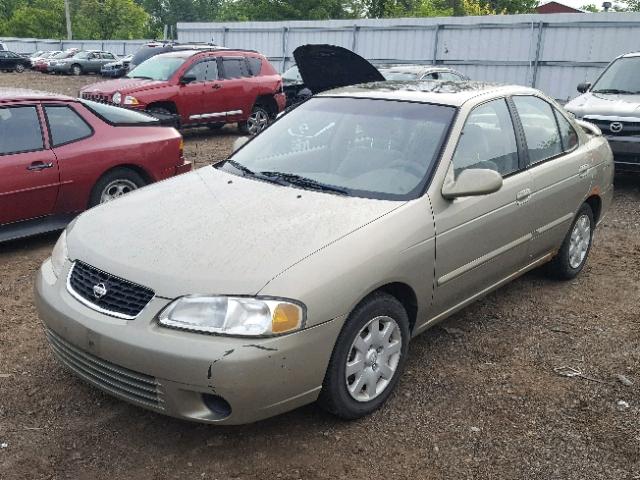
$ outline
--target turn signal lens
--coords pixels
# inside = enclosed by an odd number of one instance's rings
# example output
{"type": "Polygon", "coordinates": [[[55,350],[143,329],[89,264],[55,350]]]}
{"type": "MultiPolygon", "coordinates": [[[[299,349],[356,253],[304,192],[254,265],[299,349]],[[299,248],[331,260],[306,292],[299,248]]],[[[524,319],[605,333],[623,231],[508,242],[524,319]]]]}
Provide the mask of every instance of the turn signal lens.
{"type": "Polygon", "coordinates": [[[279,303],[273,311],[272,322],[272,333],[282,333],[298,329],[300,327],[302,320],[302,312],[300,307],[296,305],[288,303],[279,303]]]}

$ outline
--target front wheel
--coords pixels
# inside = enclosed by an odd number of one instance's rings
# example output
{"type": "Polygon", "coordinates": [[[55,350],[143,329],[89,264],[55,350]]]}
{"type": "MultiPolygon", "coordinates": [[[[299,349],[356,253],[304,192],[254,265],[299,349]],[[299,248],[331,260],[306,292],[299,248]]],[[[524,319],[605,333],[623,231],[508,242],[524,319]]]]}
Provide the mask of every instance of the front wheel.
{"type": "Polygon", "coordinates": [[[338,338],[327,370],[318,402],[322,408],[344,419],[355,419],[369,414],[378,409],[388,398],[397,384],[407,355],[410,332],[407,312],[397,298],[385,293],[377,293],[367,298],[356,307],[347,320],[338,338]]]}
{"type": "Polygon", "coordinates": [[[95,185],[92,191],[89,206],[91,207],[108,202],[120,197],[125,194],[142,187],[146,184],[145,180],[136,172],[127,168],[116,168],[102,176],[95,185]]]}
{"type": "Polygon", "coordinates": [[[586,263],[591,248],[595,223],[592,208],[587,204],[583,204],[578,212],[570,229],[566,236],[558,253],[547,266],[548,273],[553,277],[564,280],[570,280],[577,276],[581,271],[586,263]]]}
{"type": "Polygon", "coordinates": [[[239,123],[239,128],[241,133],[251,135],[256,135],[262,131],[268,126],[270,118],[268,111],[264,107],[257,105],[253,107],[250,117],[245,121],[239,123]]]}

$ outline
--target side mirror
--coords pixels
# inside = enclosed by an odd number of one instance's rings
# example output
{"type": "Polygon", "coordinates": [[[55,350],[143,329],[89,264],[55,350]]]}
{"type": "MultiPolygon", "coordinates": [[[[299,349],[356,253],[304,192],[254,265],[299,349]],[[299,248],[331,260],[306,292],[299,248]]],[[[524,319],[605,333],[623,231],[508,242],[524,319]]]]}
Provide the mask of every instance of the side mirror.
{"type": "Polygon", "coordinates": [[[442,196],[447,199],[454,199],[459,197],[472,196],[480,196],[496,192],[501,188],[503,183],[502,177],[497,171],[486,169],[466,169],[461,172],[455,180],[446,182],[443,186],[442,191],[442,196]]]}
{"type": "Polygon", "coordinates": [[[578,83],[577,90],[580,93],[585,93],[590,89],[592,84],[589,82],[584,82],[579,84],[578,83]]]}
{"type": "Polygon", "coordinates": [[[195,75],[190,74],[186,74],[180,79],[180,83],[184,85],[194,82],[198,79],[197,78],[195,75]]]}
{"type": "Polygon", "coordinates": [[[244,145],[249,141],[250,137],[246,136],[242,136],[244,137],[239,137],[234,141],[233,146],[233,152],[237,151],[244,145]]]}

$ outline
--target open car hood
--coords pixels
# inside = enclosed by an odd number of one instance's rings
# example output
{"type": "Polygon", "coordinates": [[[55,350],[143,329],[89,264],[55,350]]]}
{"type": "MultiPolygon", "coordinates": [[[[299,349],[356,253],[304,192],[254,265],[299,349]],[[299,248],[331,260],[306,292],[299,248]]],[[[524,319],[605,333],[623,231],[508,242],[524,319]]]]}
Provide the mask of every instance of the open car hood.
{"type": "Polygon", "coordinates": [[[347,49],[338,46],[323,44],[307,44],[294,49],[293,55],[304,83],[314,94],[330,89],[358,84],[385,80],[381,73],[370,63],[362,57],[347,49]]]}

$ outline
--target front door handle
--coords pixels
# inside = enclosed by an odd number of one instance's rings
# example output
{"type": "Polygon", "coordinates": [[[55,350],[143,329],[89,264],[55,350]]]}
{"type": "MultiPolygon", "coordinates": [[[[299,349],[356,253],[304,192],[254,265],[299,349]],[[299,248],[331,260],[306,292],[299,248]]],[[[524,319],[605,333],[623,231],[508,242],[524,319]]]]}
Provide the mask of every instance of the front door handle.
{"type": "Polygon", "coordinates": [[[582,177],[586,176],[588,172],[589,168],[589,164],[584,164],[579,167],[579,176],[582,177]]]}
{"type": "Polygon", "coordinates": [[[215,90],[222,88],[222,85],[218,84],[213,84],[211,88],[215,90]]]}
{"type": "Polygon", "coordinates": [[[53,163],[47,163],[40,161],[35,161],[30,164],[27,168],[27,170],[32,171],[39,171],[53,167],[53,163]]]}
{"type": "Polygon", "coordinates": [[[520,191],[516,194],[516,201],[519,202],[524,202],[528,200],[531,195],[531,189],[527,188],[520,191]]]}

